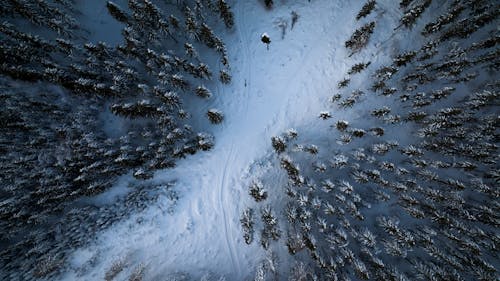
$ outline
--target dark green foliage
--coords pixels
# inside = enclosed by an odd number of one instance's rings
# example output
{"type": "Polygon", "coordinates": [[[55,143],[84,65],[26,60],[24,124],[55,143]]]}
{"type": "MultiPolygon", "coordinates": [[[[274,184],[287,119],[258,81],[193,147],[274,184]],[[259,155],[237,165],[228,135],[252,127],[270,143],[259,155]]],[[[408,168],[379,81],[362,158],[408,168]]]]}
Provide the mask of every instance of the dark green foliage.
{"type": "Polygon", "coordinates": [[[243,211],[242,217],[240,220],[243,229],[244,235],[243,233],[244,239],[246,244],[251,244],[253,240],[254,230],[254,226],[253,209],[249,208],[248,208],[243,211]]]}
{"type": "Polygon", "coordinates": [[[220,72],[219,79],[221,82],[225,84],[229,84],[231,81],[231,77],[229,73],[225,70],[221,70],[220,72]]]}
{"type": "Polygon", "coordinates": [[[195,89],[195,91],[196,95],[202,98],[210,98],[212,94],[211,93],[207,88],[203,86],[200,86],[195,89]]]}
{"type": "Polygon", "coordinates": [[[368,44],[370,36],[371,36],[375,27],[375,22],[371,22],[364,25],[359,29],[356,30],[350,38],[350,39],[345,42],[345,47],[349,49],[354,53],[358,52],[368,44]]]}
{"type": "Polygon", "coordinates": [[[346,78],[342,80],[338,83],[338,87],[339,89],[344,88],[348,86],[350,82],[350,79],[348,78],[346,78]]]}
{"type": "Polygon", "coordinates": [[[351,75],[362,72],[364,70],[372,63],[370,62],[366,63],[360,63],[353,65],[349,71],[348,72],[349,75],[351,75]]]}
{"type": "Polygon", "coordinates": [[[418,52],[412,51],[410,51],[403,54],[397,56],[394,60],[394,64],[398,67],[404,66],[416,57],[417,53],[418,52]]]}
{"type": "Polygon", "coordinates": [[[403,16],[400,21],[402,26],[403,24],[405,27],[410,28],[414,25],[416,21],[422,14],[430,5],[432,2],[432,0],[423,0],[421,3],[407,10],[403,16]]]}
{"type": "Polygon", "coordinates": [[[356,19],[356,20],[360,20],[360,19],[365,17],[369,15],[373,10],[375,8],[376,2],[375,0],[368,0],[363,6],[359,13],[357,14],[356,19]]]}
{"type": "Polygon", "coordinates": [[[119,115],[130,118],[147,117],[152,117],[161,115],[162,113],[161,109],[147,100],[143,100],[136,103],[117,104],[111,105],[111,111],[117,115],[119,115]]]}
{"type": "Polygon", "coordinates": [[[230,9],[228,5],[225,0],[217,0],[218,9],[220,13],[220,15],[224,22],[226,26],[226,27],[231,28],[234,24],[233,14],[230,9]]]}
{"type": "Polygon", "coordinates": [[[423,31],[422,32],[423,35],[429,35],[435,33],[439,31],[445,26],[451,23],[457,19],[457,18],[465,8],[465,6],[461,4],[457,4],[459,5],[454,6],[449,12],[440,16],[436,21],[426,24],[423,31]]]}
{"type": "Polygon", "coordinates": [[[211,109],[207,111],[207,116],[211,123],[215,124],[219,124],[223,121],[224,117],[222,113],[218,110],[215,109],[211,109]]]}
{"type": "Polygon", "coordinates": [[[399,6],[400,4],[400,8],[405,9],[414,1],[416,0],[401,0],[399,6]]]}
{"type": "Polygon", "coordinates": [[[279,137],[272,137],[272,146],[277,153],[281,153],[285,151],[287,146],[285,140],[281,137],[277,136],[279,137]]]}
{"type": "Polygon", "coordinates": [[[267,192],[262,185],[262,183],[258,182],[253,182],[250,187],[249,190],[249,194],[254,198],[256,202],[259,202],[264,200],[267,198],[268,194],[267,192]]]}
{"type": "Polygon", "coordinates": [[[128,19],[128,17],[118,5],[113,2],[109,1],[107,1],[106,5],[109,12],[115,19],[121,22],[126,23],[127,23],[128,19]]]}

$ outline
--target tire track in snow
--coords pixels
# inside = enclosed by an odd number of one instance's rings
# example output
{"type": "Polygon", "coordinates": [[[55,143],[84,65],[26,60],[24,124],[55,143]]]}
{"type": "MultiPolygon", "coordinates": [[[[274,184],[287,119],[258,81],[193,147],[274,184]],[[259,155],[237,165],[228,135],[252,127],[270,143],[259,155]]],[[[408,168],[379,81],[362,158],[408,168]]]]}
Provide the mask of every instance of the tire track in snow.
{"type": "MultiPolygon", "coordinates": [[[[225,164],[222,172],[222,176],[220,180],[217,200],[222,217],[224,226],[224,238],[227,251],[231,260],[232,267],[238,278],[241,278],[241,269],[240,256],[237,250],[236,240],[233,234],[235,228],[225,209],[232,207],[228,201],[232,196],[229,194],[231,181],[227,178],[233,173],[231,166],[235,163],[236,153],[234,153],[235,144],[231,139],[229,151],[225,160],[225,164]]],[[[239,106],[240,106],[244,113],[243,118],[247,119],[249,106],[248,100],[251,90],[251,66],[249,60],[250,51],[248,47],[248,37],[243,34],[242,29],[246,24],[246,20],[244,14],[243,2],[239,2],[237,18],[238,16],[241,20],[241,26],[237,26],[239,41],[242,46],[242,58],[240,63],[245,64],[244,71],[240,73],[241,76],[239,80],[233,82],[240,84],[244,82],[242,97],[243,98],[234,100],[240,102],[239,106]]],[[[226,92],[226,87],[218,87],[219,92],[220,91],[226,92]]],[[[224,126],[225,130],[228,127],[224,126]]]]}
{"type": "Polygon", "coordinates": [[[230,221],[225,210],[227,205],[227,195],[223,196],[228,193],[228,182],[227,178],[228,170],[230,165],[233,161],[234,155],[234,144],[232,140],[229,151],[224,167],[221,180],[219,186],[218,199],[219,207],[222,213],[223,222],[224,226],[224,237],[226,241],[226,247],[229,253],[233,269],[236,269],[238,274],[240,273],[240,266],[239,262],[236,262],[236,258],[234,243],[234,237],[229,229],[230,225],[230,221]]]}

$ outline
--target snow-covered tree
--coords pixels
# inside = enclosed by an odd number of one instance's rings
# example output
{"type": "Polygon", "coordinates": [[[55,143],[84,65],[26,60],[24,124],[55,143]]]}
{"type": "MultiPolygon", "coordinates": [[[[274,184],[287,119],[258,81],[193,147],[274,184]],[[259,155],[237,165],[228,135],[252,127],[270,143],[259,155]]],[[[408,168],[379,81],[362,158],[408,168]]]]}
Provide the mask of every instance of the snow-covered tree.
{"type": "Polygon", "coordinates": [[[266,199],[268,195],[267,191],[265,190],[261,182],[255,181],[250,185],[249,192],[250,194],[257,202],[262,201],[266,199]]]}
{"type": "Polygon", "coordinates": [[[368,0],[363,6],[359,12],[356,17],[356,20],[360,20],[360,19],[365,17],[369,15],[373,10],[375,8],[376,2],[375,0],[368,0]]]}
{"type": "Polygon", "coordinates": [[[364,25],[359,29],[356,30],[350,38],[350,39],[345,42],[345,47],[349,49],[354,53],[358,52],[365,47],[368,43],[372,33],[373,33],[375,26],[375,22],[371,22],[364,25]]]}
{"type": "Polygon", "coordinates": [[[218,124],[222,122],[224,118],[224,116],[222,112],[216,109],[211,109],[207,111],[207,116],[211,123],[216,124],[218,124]]]}

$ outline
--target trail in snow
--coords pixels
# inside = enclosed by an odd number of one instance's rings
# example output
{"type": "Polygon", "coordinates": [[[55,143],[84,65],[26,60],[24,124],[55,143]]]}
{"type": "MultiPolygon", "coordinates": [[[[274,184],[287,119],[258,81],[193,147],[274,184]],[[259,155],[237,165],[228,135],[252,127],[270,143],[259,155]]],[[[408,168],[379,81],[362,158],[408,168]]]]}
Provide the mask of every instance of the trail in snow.
{"type": "Polygon", "coordinates": [[[176,190],[182,195],[173,215],[163,212],[161,203],[99,234],[96,243],[73,253],[72,267],[62,279],[98,280],[103,278],[105,272],[115,260],[126,258],[129,265],[142,263],[146,268],[146,280],[165,276],[166,273],[187,272],[196,278],[207,272],[223,275],[229,280],[246,280],[265,254],[258,241],[258,230],[253,244],[249,246],[244,243],[239,222],[240,216],[248,201],[247,188],[252,176],[244,176],[253,162],[263,157],[269,151],[271,138],[288,128],[307,123],[327,106],[328,99],[348,68],[356,58],[348,59],[343,44],[355,28],[349,24],[363,3],[356,1],[317,0],[310,3],[282,3],[269,13],[258,1],[235,1],[232,8],[235,13],[236,31],[223,40],[227,43],[233,77],[231,85],[226,87],[220,86],[211,106],[224,110],[225,120],[222,126],[215,128],[216,144],[212,151],[198,154],[179,161],[176,168],[156,173],[155,181],[177,180],[176,190]],[[273,23],[279,18],[291,21],[291,11],[295,11],[301,16],[293,30],[288,29],[285,38],[281,40],[281,30],[273,23]],[[271,37],[272,41],[269,52],[260,41],[260,35],[266,31],[271,37]],[[90,263],[92,267],[82,271],[83,266],[90,263]]]}
{"type": "Polygon", "coordinates": [[[229,219],[226,213],[225,208],[229,203],[224,200],[227,199],[223,196],[229,191],[228,188],[227,174],[230,164],[234,162],[233,144],[231,144],[225,165],[222,171],[222,179],[220,184],[220,188],[218,192],[219,205],[219,209],[222,213],[223,222],[224,228],[224,236],[225,240],[231,259],[232,268],[233,268],[238,272],[240,272],[240,265],[236,261],[236,256],[234,246],[234,239],[229,229],[231,229],[229,219]]]}

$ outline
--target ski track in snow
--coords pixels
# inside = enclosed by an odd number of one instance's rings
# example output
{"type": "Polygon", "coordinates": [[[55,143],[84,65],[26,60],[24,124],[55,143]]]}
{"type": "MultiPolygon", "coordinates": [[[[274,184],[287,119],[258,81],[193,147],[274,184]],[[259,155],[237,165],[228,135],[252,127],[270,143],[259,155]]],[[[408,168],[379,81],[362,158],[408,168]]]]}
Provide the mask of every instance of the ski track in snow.
{"type": "Polygon", "coordinates": [[[69,270],[62,276],[62,280],[101,280],[114,261],[126,257],[131,267],[128,272],[137,264],[143,263],[146,268],[145,280],[156,280],[168,273],[186,272],[197,278],[208,272],[224,276],[229,280],[247,280],[266,254],[259,244],[259,229],[255,230],[254,241],[250,246],[244,243],[239,221],[242,210],[250,204],[247,188],[248,180],[243,177],[251,164],[269,153],[271,137],[291,127],[307,124],[322,110],[328,109],[328,99],[352,63],[362,61],[360,55],[349,58],[343,43],[361,23],[353,23],[353,18],[363,3],[359,1],[339,0],[317,0],[312,2],[280,3],[271,11],[267,11],[259,1],[234,1],[232,9],[235,14],[235,31],[226,38],[232,73],[232,83],[228,86],[219,86],[210,106],[220,108],[226,116],[223,125],[214,128],[216,144],[212,151],[199,153],[179,161],[176,168],[156,173],[154,181],[178,181],[175,189],[181,196],[172,216],[163,211],[165,203],[161,202],[145,211],[98,234],[95,243],[73,253],[69,270]],[[281,40],[281,30],[273,23],[280,18],[290,20],[291,10],[301,15],[293,30],[288,29],[285,38],[281,40]],[[259,38],[264,31],[270,34],[272,41],[269,52],[259,38]],[[138,218],[142,218],[142,223],[137,223],[138,218]]]}
{"type": "Polygon", "coordinates": [[[233,144],[232,144],[225,162],[226,163],[222,172],[222,179],[220,184],[219,197],[219,209],[222,213],[224,228],[224,236],[228,250],[230,254],[232,267],[237,271],[235,272],[240,272],[240,268],[239,263],[235,263],[236,257],[234,244],[234,239],[232,235],[228,230],[228,229],[232,228],[224,207],[228,205],[227,201],[227,197],[223,196],[228,193],[229,189],[228,183],[227,176],[229,165],[234,162],[233,144]]]}

